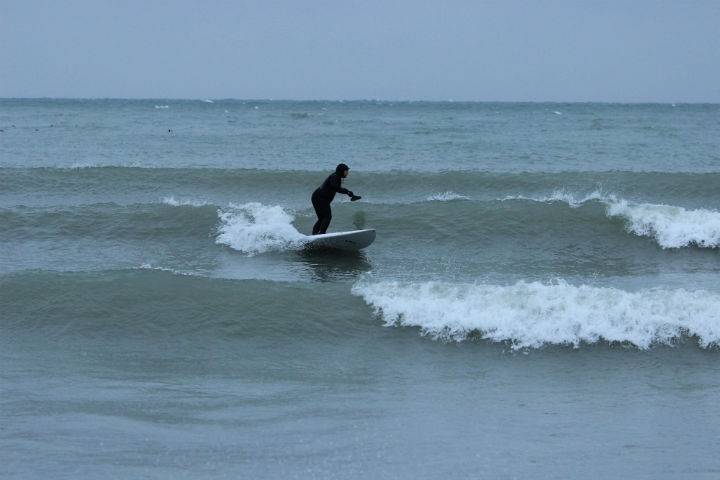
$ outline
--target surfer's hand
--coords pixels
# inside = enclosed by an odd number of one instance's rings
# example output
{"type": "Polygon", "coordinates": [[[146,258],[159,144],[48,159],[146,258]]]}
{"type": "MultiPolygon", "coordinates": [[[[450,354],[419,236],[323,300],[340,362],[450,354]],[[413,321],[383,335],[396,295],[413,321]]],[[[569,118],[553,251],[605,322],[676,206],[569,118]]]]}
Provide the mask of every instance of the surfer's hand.
{"type": "Polygon", "coordinates": [[[357,196],[353,194],[354,195],[352,195],[350,200],[352,201],[356,201],[361,199],[362,198],[361,196],[357,196]]]}

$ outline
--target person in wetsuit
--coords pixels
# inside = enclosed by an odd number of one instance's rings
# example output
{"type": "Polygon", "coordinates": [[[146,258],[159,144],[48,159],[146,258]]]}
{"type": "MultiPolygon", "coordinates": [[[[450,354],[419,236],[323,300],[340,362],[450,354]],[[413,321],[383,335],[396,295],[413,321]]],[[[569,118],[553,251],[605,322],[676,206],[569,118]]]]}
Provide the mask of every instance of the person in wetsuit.
{"type": "Polygon", "coordinates": [[[336,168],[335,172],[327,177],[320,187],[315,190],[311,197],[312,203],[318,218],[313,228],[312,233],[314,235],[326,233],[332,217],[330,204],[334,198],[336,193],[346,194],[350,196],[352,201],[360,200],[361,196],[356,196],[353,192],[342,187],[342,179],[347,177],[349,173],[349,168],[345,163],[340,163],[336,168]]]}

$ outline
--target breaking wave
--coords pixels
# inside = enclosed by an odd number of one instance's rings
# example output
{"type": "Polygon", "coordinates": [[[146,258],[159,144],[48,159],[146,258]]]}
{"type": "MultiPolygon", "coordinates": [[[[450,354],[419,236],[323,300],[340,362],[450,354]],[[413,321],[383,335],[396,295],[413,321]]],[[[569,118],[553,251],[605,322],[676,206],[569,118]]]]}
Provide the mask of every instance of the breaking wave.
{"type": "Polygon", "coordinates": [[[249,255],[253,255],[270,251],[284,250],[301,246],[306,237],[292,225],[293,216],[279,206],[267,206],[257,202],[252,202],[238,205],[232,204],[226,209],[220,209],[218,213],[220,220],[216,242],[249,255]]]}
{"type": "Polygon", "coordinates": [[[514,348],[539,347],[546,345],[571,345],[577,347],[584,343],[595,343],[601,341],[627,343],[644,350],[655,344],[672,344],[685,336],[694,336],[703,348],[717,345],[720,340],[720,294],[703,291],[689,291],[682,289],[649,289],[631,292],[615,288],[583,285],[576,286],[560,280],[551,283],[521,282],[507,286],[480,284],[456,284],[439,282],[402,283],[391,281],[372,282],[365,279],[355,284],[351,292],[361,297],[383,318],[387,326],[419,327],[423,333],[437,339],[459,341],[473,335],[495,342],[510,342],[514,348]]]}
{"type": "Polygon", "coordinates": [[[720,211],[708,209],[688,209],[678,206],[648,203],[633,203],[613,195],[596,191],[580,198],[570,193],[562,191],[555,191],[549,195],[540,197],[508,196],[502,200],[528,200],[538,202],[566,202],[570,207],[577,208],[590,201],[598,201],[606,205],[606,215],[611,218],[616,217],[625,219],[627,231],[634,234],[652,238],[663,248],[678,248],[692,246],[704,248],[720,248],[720,211]]]}

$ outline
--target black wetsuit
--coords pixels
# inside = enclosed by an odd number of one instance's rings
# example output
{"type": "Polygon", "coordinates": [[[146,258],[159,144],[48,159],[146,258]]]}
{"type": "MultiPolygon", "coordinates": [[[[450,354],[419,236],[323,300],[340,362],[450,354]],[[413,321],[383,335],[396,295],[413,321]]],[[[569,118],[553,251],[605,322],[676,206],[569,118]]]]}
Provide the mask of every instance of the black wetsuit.
{"type": "Polygon", "coordinates": [[[334,198],[336,193],[339,193],[351,195],[353,193],[341,186],[342,177],[336,172],[328,176],[321,186],[314,191],[311,198],[313,206],[317,215],[318,220],[313,227],[312,235],[326,233],[332,217],[330,204],[334,198]]]}

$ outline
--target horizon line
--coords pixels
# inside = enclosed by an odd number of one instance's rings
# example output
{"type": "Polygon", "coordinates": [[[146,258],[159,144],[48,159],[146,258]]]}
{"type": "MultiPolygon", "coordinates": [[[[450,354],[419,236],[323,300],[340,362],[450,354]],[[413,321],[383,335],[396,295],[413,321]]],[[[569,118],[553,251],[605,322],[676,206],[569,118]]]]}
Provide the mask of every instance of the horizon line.
{"type": "Polygon", "coordinates": [[[260,98],[212,97],[87,97],[53,97],[49,96],[27,97],[0,97],[0,101],[9,100],[74,100],[93,101],[116,100],[145,101],[195,101],[209,103],[228,101],[253,102],[317,102],[340,103],[378,102],[387,103],[442,103],[453,104],[471,103],[478,104],[486,103],[525,104],[613,104],[636,105],[720,105],[720,102],[706,101],[623,101],[601,100],[464,100],[446,99],[442,100],[436,99],[403,99],[369,98],[323,99],[260,98]]]}

